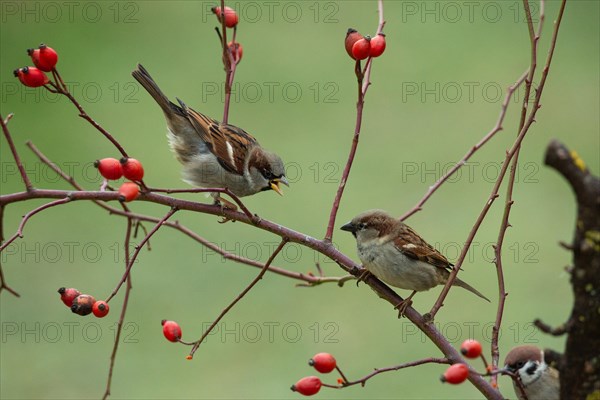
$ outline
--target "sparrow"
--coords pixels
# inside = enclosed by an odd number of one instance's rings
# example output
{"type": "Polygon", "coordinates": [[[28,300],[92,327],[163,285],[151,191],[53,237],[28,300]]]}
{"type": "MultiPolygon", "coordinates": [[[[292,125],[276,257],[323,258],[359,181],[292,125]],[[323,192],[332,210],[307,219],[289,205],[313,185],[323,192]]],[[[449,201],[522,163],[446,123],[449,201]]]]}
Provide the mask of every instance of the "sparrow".
{"type": "MultiPolygon", "coordinates": [[[[410,227],[381,210],[369,210],[357,216],[350,222],[342,226],[341,229],[352,233],[357,242],[358,255],[365,269],[387,284],[396,287],[413,291],[409,297],[397,305],[401,317],[406,309],[412,302],[412,297],[418,292],[428,290],[438,285],[444,285],[447,281],[453,265],[438,251],[429,244],[410,227]]],[[[488,301],[485,296],[468,284],[457,277],[452,284],[461,287],[488,301]]]]}
{"type": "MultiPolygon", "coordinates": [[[[505,366],[502,370],[508,371],[514,373],[521,382],[528,400],[559,400],[560,395],[559,372],[545,363],[543,350],[531,345],[522,345],[514,348],[508,353],[505,359],[505,366]]],[[[513,381],[514,390],[519,400],[525,399],[517,382],[513,381]]]]}
{"type": "MultiPolygon", "coordinates": [[[[224,124],[190,108],[178,98],[179,105],[170,102],[144,67],[139,63],[132,75],[152,97],[163,111],[167,124],[167,135],[169,144],[177,159],[183,166],[183,180],[192,185],[204,188],[227,188],[238,197],[248,196],[263,191],[272,190],[282,195],[280,184],[289,185],[285,175],[283,162],[279,156],[262,148],[256,139],[244,130],[233,125],[224,124]]],[[[221,200],[217,192],[212,194],[218,204],[221,200]]]]}

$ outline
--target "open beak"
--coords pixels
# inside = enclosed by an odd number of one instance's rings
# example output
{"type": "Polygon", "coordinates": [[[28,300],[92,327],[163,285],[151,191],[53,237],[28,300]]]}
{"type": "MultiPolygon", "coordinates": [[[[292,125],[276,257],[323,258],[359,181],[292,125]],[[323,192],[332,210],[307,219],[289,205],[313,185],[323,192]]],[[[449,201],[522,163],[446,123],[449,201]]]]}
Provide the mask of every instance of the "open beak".
{"type": "Polygon", "coordinates": [[[282,178],[276,178],[271,181],[270,184],[271,189],[278,193],[279,195],[283,196],[283,192],[279,186],[279,184],[283,184],[289,187],[289,183],[285,177],[285,176],[280,177],[282,178]]]}

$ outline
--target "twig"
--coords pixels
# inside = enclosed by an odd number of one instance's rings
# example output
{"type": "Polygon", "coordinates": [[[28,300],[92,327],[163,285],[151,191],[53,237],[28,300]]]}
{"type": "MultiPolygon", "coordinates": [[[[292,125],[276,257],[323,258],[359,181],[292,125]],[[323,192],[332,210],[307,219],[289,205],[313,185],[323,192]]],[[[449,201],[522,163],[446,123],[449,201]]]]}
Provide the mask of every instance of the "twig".
{"type": "Polygon", "coordinates": [[[23,237],[23,231],[25,226],[29,219],[38,213],[44,210],[49,208],[67,203],[71,201],[71,198],[67,197],[45,204],[36,208],[28,213],[23,217],[19,226],[16,233],[4,243],[0,247],[0,253],[11,243],[16,239],[23,237]]]}
{"type": "Polygon", "coordinates": [[[341,389],[347,387],[359,384],[362,386],[365,386],[366,382],[370,379],[379,374],[392,371],[396,371],[402,369],[431,363],[444,364],[451,364],[450,360],[446,358],[436,358],[433,357],[429,358],[413,361],[390,367],[376,369],[371,373],[355,381],[346,381],[345,379],[341,386],[323,385],[332,388],[341,389]]]}
{"type": "Polygon", "coordinates": [[[283,237],[280,243],[271,255],[260,272],[250,284],[227,306],[219,315],[207,329],[198,341],[189,344],[193,345],[192,349],[189,354],[188,359],[192,357],[203,341],[210,333],[223,317],[246,295],[262,278],[275,258],[289,241],[289,239],[283,237]]]}
{"type": "MultiPolygon", "coordinates": [[[[502,260],[502,248],[507,229],[511,226],[509,222],[510,211],[514,203],[513,198],[513,194],[520,149],[519,145],[514,155],[511,165],[507,188],[505,206],[501,224],[496,243],[494,247],[496,268],[498,283],[499,298],[495,322],[492,331],[491,349],[492,357],[492,369],[496,369],[499,363],[499,359],[500,355],[498,342],[507,293],[506,294],[502,260]]],[[[528,0],[523,0],[523,5],[527,18],[527,22],[530,40],[531,54],[531,58],[528,75],[525,84],[525,93],[521,110],[521,116],[517,132],[521,131],[526,121],[528,105],[533,79],[535,75],[537,64],[537,47],[544,20],[543,7],[543,0],[541,0],[540,14],[537,34],[535,33],[528,0]]],[[[497,374],[492,377],[492,384],[497,386],[497,374]]]]}
{"type": "MultiPolygon", "coordinates": [[[[6,290],[12,294],[17,297],[21,297],[20,296],[16,291],[6,284],[6,280],[5,280],[2,266],[1,262],[1,258],[0,261],[0,294],[3,289],[6,290]]],[[[4,207],[0,205],[0,243],[3,243],[4,239],[3,227],[4,207]]]]}
{"type": "Polygon", "coordinates": [[[336,283],[339,287],[343,287],[346,282],[350,280],[356,280],[357,278],[352,275],[346,275],[342,277],[316,277],[315,276],[316,280],[311,282],[305,283],[299,283],[294,286],[299,287],[314,287],[326,283],[336,283]]]}
{"type": "Polygon", "coordinates": [[[8,285],[6,284],[6,280],[5,280],[1,262],[1,259],[0,262],[0,293],[4,290],[5,290],[12,294],[16,297],[20,297],[20,294],[13,289],[8,285]]]}
{"type": "MultiPolygon", "coordinates": [[[[350,171],[354,160],[358,145],[360,135],[365,96],[370,85],[370,80],[372,57],[368,58],[364,73],[360,71],[360,61],[356,62],[356,71],[358,83],[358,98],[356,108],[356,117],[355,128],[349,155],[332,205],[326,232],[324,240],[328,242],[332,241],[334,227],[337,214],[350,171]]],[[[383,9],[383,0],[378,0],[378,4],[379,22],[377,32],[381,32],[385,24],[383,9]]]]}
{"type": "Polygon", "coordinates": [[[460,161],[459,161],[431,186],[429,188],[425,195],[418,201],[416,205],[400,217],[399,220],[403,221],[422,209],[423,206],[436,191],[457,171],[466,164],[469,159],[482,147],[500,131],[504,129],[503,126],[504,121],[510,101],[515,91],[518,89],[528,76],[529,70],[526,70],[517,80],[514,84],[508,87],[506,93],[504,100],[502,104],[499,116],[495,125],[480,141],[470,148],[460,161]]]}
{"type": "MultiPolygon", "coordinates": [[[[50,85],[60,94],[65,95],[78,110],[79,112],[79,116],[87,121],[113,144],[121,154],[124,157],[129,157],[126,151],[121,145],[112,135],[93,119],[89,116],[82,106],[75,98],[70,92],[67,87],[62,80],[57,70],[54,70],[53,73],[60,83],[56,85],[51,82],[50,81],[50,85]]],[[[46,87],[44,88],[51,90],[46,87]]]]}
{"type": "Polygon", "coordinates": [[[513,157],[535,119],[536,114],[540,107],[540,101],[548,74],[555,48],[561,21],[564,11],[566,0],[562,0],[561,5],[557,19],[555,23],[553,33],[547,58],[536,93],[535,99],[533,103],[531,111],[525,123],[513,145],[507,153],[498,177],[491,193],[473,227],[470,232],[459,257],[449,277],[447,282],[431,310],[429,314],[429,318],[433,318],[442,305],[444,300],[448,293],[464,260],[474,238],[482,222],[494,201],[498,196],[498,191],[513,157]]]}
{"type": "Polygon", "coordinates": [[[539,319],[535,319],[533,323],[535,326],[543,332],[552,336],[561,336],[569,332],[573,325],[573,321],[570,319],[566,322],[556,327],[553,327],[545,323],[539,319]]]}
{"type": "MultiPolygon", "coordinates": [[[[106,387],[103,400],[105,400],[110,396],[111,392],[110,392],[115,362],[123,326],[124,320],[126,314],[130,293],[132,288],[131,281],[131,275],[129,275],[127,279],[127,284],[121,312],[117,326],[113,348],[110,359],[110,364],[106,387]]],[[[126,268],[130,260],[130,255],[129,248],[131,236],[132,224],[132,218],[127,218],[127,224],[124,244],[125,260],[125,266],[126,268]]]]}
{"type": "MultiPolygon", "coordinates": [[[[225,96],[223,118],[221,124],[228,124],[228,118],[231,94],[231,90],[233,83],[233,78],[237,64],[234,59],[231,51],[229,48],[227,40],[227,34],[225,22],[225,1],[221,0],[221,15],[219,19],[221,23],[222,35],[216,27],[222,46],[222,59],[226,73],[225,80],[225,96]]],[[[237,28],[235,26],[234,31],[234,38],[237,28]]]]}
{"type": "Polygon", "coordinates": [[[134,252],[128,264],[125,272],[116,287],[106,301],[108,303],[118,292],[123,283],[126,281],[129,276],[131,270],[140,252],[144,246],[150,239],[160,228],[174,213],[178,211],[177,207],[172,207],[163,218],[161,218],[157,224],[148,233],[143,239],[136,247],[134,252]]]}
{"type": "Polygon", "coordinates": [[[14,114],[9,114],[5,120],[0,114],[0,123],[2,127],[2,130],[7,141],[11,152],[16,163],[22,179],[27,191],[32,190],[33,186],[23,166],[19,155],[17,151],[8,128],[7,124],[10,120],[14,114]]]}

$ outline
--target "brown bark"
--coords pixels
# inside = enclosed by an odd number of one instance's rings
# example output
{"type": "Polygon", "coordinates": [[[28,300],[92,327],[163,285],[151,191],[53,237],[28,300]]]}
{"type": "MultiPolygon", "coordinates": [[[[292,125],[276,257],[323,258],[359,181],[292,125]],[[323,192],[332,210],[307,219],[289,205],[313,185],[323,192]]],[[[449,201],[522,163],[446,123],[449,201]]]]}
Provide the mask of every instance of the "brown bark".
{"type": "Polygon", "coordinates": [[[574,239],[572,244],[573,266],[571,273],[571,281],[574,297],[574,303],[570,318],[565,324],[565,332],[568,336],[564,353],[560,364],[561,399],[600,399],[600,179],[592,175],[581,158],[573,151],[569,151],[565,146],[557,141],[552,141],[546,151],[545,164],[557,170],[568,182],[575,193],[577,204],[577,216],[574,239]]]}

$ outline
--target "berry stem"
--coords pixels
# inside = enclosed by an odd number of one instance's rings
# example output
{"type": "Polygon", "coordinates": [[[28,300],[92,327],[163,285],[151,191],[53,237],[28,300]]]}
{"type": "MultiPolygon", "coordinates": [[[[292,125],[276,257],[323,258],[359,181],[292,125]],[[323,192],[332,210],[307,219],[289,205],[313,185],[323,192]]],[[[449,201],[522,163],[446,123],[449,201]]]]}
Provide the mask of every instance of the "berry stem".
{"type": "Polygon", "coordinates": [[[341,370],[337,364],[335,368],[340,375],[344,382],[344,384],[348,383],[348,380],[341,370]]]}

